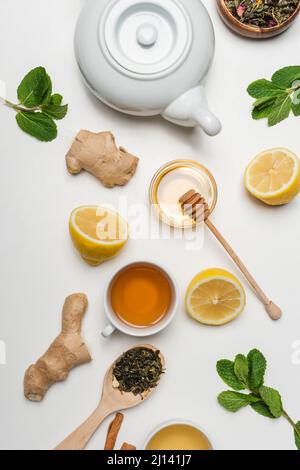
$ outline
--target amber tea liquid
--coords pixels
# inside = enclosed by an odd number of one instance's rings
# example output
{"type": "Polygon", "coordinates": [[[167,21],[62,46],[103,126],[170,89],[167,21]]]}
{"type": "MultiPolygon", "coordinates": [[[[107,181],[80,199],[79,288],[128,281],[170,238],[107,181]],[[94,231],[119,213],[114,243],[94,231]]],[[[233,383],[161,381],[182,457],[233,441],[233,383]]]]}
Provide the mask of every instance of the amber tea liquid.
{"type": "Polygon", "coordinates": [[[212,448],[210,443],[206,436],[199,430],[191,425],[183,424],[172,424],[158,431],[151,439],[147,446],[147,450],[157,450],[155,451],[164,450],[211,450],[212,448]]]}
{"type": "Polygon", "coordinates": [[[173,298],[173,292],[168,278],[160,269],[148,264],[138,264],[130,266],[119,273],[112,283],[110,295],[111,305],[114,312],[120,320],[131,327],[144,328],[153,326],[160,322],[169,312],[173,298]]]}

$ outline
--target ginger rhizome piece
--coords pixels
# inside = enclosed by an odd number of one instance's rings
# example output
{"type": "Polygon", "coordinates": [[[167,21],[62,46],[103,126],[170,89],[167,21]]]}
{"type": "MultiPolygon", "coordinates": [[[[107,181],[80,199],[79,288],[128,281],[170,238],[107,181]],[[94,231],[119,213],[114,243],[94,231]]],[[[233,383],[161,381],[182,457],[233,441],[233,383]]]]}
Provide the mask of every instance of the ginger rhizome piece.
{"type": "Polygon", "coordinates": [[[136,172],[139,159],[129,153],[122,147],[117,148],[115,138],[111,132],[105,132],[95,133],[85,130],[81,130],[77,135],[69,151],[66,156],[66,162],[68,171],[72,174],[79,174],[83,169],[92,174],[105,186],[109,188],[116,186],[122,186],[126,185],[136,172]]]}
{"type": "Polygon", "coordinates": [[[42,400],[50,386],[56,382],[63,381],[68,377],[70,370],[79,365],[91,361],[91,357],[87,348],[81,336],[81,330],[82,320],[87,308],[88,302],[86,294],[76,293],[66,298],[63,308],[62,315],[62,330],[60,335],[56,338],[47,351],[35,364],[30,366],[25,373],[24,382],[24,394],[27,399],[38,402],[42,400]]]}

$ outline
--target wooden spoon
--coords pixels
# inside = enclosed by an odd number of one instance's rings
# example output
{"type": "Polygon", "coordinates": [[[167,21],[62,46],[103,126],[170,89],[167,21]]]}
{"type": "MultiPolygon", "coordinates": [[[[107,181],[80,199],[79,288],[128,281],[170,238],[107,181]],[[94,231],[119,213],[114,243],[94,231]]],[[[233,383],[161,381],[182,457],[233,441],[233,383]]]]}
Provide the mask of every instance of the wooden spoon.
{"type": "MultiPolygon", "coordinates": [[[[118,358],[108,370],[104,379],[102,394],[99,405],[89,418],[83,423],[71,434],[58,445],[55,450],[83,450],[105,418],[116,412],[134,407],[144,402],[155,390],[155,388],[145,392],[141,395],[136,396],[131,393],[123,393],[117,388],[113,388],[113,370],[115,363],[121,358],[118,358]]],[[[157,350],[153,345],[143,344],[135,347],[131,349],[140,348],[146,348],[157,352],[157,350]]],[[[159,355],[164,370],[165,367],[165,360],[161,352],[159,355]]]]}

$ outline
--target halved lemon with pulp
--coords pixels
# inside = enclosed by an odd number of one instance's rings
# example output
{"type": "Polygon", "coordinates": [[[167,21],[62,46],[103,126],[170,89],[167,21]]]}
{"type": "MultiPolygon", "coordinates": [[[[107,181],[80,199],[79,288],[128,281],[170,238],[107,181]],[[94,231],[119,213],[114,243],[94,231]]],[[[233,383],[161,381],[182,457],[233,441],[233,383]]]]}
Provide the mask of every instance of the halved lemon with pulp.
{"type": "Polygon", "coordinates": [[[118,254],[120,250],[124,247],[128,239],[129,231],[127,222],[117,213],[107,208],[100,206],[84,206],[74,209],[70,216],[69,227],[71,237],[75,246],[85,261],[92,266],[96,266],[113,257],[118,254]]]}
{"type": "Polygon", "coordinates": [[[189,315],[197,321],[204,324],[217,326],[225,324],[231,321],[241,314],[246,304],[246,297],[244,289],[239,280],[232,274],[225,270],[217,268],[212,268],[202,272],[195,276],[188,287],[186,295],[186,308],[189,315]]]}
{"type": "Polygon", "coordinates": [[[274,148],[263,152],[258,155],[251,161],[246,170],[245,177],[245,185],[247,189],[253,196],[269,205],[281,205],[289,203],[293,198],[297,196],[300,191],[300,163],[298,157],[293,153],[287,149],[283,148],[274,148]]]}

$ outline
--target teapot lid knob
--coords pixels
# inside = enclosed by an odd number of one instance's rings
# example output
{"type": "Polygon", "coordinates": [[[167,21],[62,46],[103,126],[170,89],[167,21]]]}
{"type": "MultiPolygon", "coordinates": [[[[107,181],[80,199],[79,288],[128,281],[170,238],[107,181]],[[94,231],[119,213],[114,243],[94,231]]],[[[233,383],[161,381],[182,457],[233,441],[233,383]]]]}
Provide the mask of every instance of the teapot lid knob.
{"type": "Polygon", "coordinates": [[[190,50],[192,44],[193,32],[192,22],[185,6],[176,0],[110,0],[101,17],[99,25],[99,37],[102,50],[111,64],[123,74],[139,76],[140,79],[147,79],[151,76],[163,76],[172,72],[184,61],[190,50]]]}
{"type": "Polygon", "coordinates": [[[158,32],[157,28],[153,25],[149,23],[145,23],[141,25],[140,25],[138,29],[136,34],[138,43],[142,46],[145,47],[149,47],[153,46],[156,42],[158,38],[158,32]]]}

